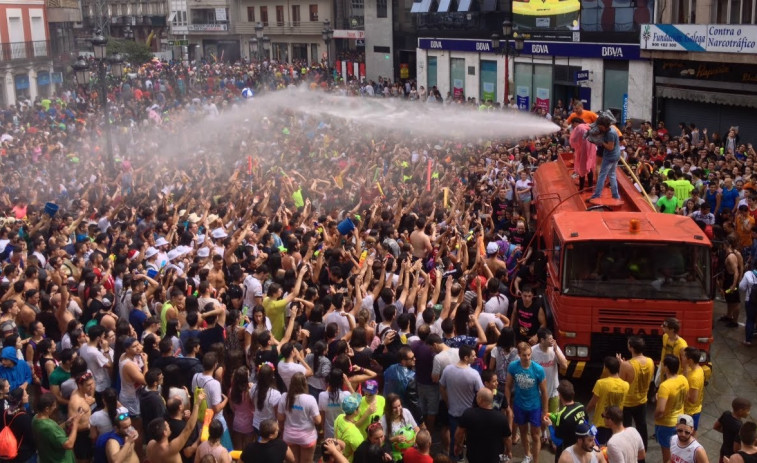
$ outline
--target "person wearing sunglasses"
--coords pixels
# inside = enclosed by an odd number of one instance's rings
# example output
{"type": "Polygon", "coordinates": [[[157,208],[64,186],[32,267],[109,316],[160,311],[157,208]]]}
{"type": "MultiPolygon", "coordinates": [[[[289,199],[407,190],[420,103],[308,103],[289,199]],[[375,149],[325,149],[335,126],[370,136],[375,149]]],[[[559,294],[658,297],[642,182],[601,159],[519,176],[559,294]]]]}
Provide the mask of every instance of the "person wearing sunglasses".
{"type": "Polygon", "coordinates": [[[676,461],[682,463],[709,463],[708,457],[704,448],[693,436],[694,430],[694,420],[692,416],[685,414],[679,414],[676,422],[675,437],[671,438],[670,447],[671,461],[676,461]]]}
{"type": "Polygon", "coordinates": [[[585,421],[578,425],[575,432],[576,438],[576,443],[566,448],[560,456],[558,463],[605,463],[606,461],[601,451],[597,448],[595,439],[596,433],[596,428],[585,421]]]}
{"type": "Polygon", "coordinates": [[[99,461],[111,463],[119,462],[122,463],[138,463],[139,461],[135,446],[138,438],[138,433],[132,425],[128,410],[121,407],[115,417],[113,430],[98,436],[94,448],[94,461],[99,461]]]}

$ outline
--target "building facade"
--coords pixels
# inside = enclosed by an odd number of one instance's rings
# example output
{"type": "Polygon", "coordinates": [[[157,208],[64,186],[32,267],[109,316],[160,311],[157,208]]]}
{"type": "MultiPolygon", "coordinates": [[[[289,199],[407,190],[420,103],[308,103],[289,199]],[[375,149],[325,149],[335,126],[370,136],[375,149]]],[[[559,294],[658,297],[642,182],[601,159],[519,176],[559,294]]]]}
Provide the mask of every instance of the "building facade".
{"type": "Polygon", "coordinates": [[[648,83],[652,78],[652,61],[641,55],[638,36],[643,20],[651,18],[653,7],[651,2],[628,2],[608,1],[582,2],[567,0],[545,12],[528,10],[530,2],[512,2],[493,0],[444,0],[440,1],[420,0],[411,6],[411,13],[416,15],[419,39],[416,54],[417,85],[429,88],[436,85],[443,97],[498,101],[503,104],[512,98],[521,110],[530,110],[537,106],[551,112],[558,100],[567,105],[572,100],[582,100],[590,110],[611,110],[619,121],[649,119],[653,114],[652,89],[648,83]],[[512,21],[515,36],[525,39],[523,50],[513,57],[514,40],[510,41],[510,56],[503,56],[503,45],[495,51],[491,38],[492,34],[503,35],[502,25],[505,20],[512,21]]]}
{"type": "Polygon", "coordinates": [[[756,12],[757,0],[736,0],[728,2],[721,0],[700,1],[696,2],[674,2],[673,7],[662,12],[655,24],[644,25],[639,37],[642,56],[654,62],[654,111],[656,119],[664,121],[669,130],[676,130],[679,123],[694,123],[701,128],[707,128],[711,137],[714,132],[725,138],[730,128],[736,126],[742,139],[753,142],[757,127],[757,37],[756,12]]]}
{"type": "Polygon", "coordinates": [[[80,49],[89,49],[93,30],[102,29],[106,36],[116,38],[132,40],[148,45],[152,51],[160,51],[162,42],[167,36],[168,31],[166,21],[168,13],[168,3],[164,0],[81,0],[83,21],[83,27],[78,30],[77,38],[80,49]]]}
{"type": "Polygon", "coordinates": [[[47,6],[44,0],[27,0],[22,3],[3,3],[0,7],[0,78],[2,78],[2,89],[0,89],[0,108],[28,100],[33,102],[38,96],[45,97],[53,94],[56,84],[61,82],[61,76],[54,71],[47,19],[47,6]]]}

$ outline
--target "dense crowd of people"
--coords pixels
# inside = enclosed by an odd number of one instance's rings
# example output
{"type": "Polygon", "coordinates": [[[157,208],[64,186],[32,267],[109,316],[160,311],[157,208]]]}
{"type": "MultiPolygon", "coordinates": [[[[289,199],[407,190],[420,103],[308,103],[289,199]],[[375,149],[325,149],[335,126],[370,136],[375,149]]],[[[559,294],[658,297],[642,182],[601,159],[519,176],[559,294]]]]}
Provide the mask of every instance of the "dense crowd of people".
{"type": "MultiPolygon", "coordinates": [[[[498,137],[469,144],[440,136],[432,141],[334,119],[303,114],[294,108],[250,111],[245,89],[263,93],[296,85],[349,95],[367,95],[365,83],[335,81],[318,65],[301,71],[279,63],[256,65],[200,63],[189,68],[156,61],[134,68],[123,82],[111,82],[106,109],[93,89],[69,87],[53,97],[18,103],[0,112],[0,187],[2,282],[0,286],[0,395],[4,430],[0,432],[0,459],[18,462],[231,462],[386,462],[507,461],[521,444],[525,463],[536,462],[544,445],[559,463],[644,461],[650,434],[661,444],[663,461],[702,463],[709,459],[696,438],[705,385],[699,352],[679,337],[680,320],[665,320],[662,352],[647,352],[643,338],[628,338],[630,358],[608,357],[587,405],[578,404],[573,383],[557,375],[568,362],[549,329],[542,301],[544,256],[532,242],[533,171],[573,150],[582,188],[593,188],[597,145],[603,157],[596,196],[609,176],[613,196],[614,166],[625,156],[661,213],[683,213],[700,222],[714,241],[722,241],[723,293],[730,310],[724,320],[730,326],[739,317],[739,294],[747,299],[746,345],[752,342],[757,296],[750,297],[757,263],[753,242],[757,202],[751,145],[742,145],[735,129],[724,138],[685,124],[673,135],[663,125],[601,129],[596,144],[571,134],[588,132],[598,116],[577,104],[538,113],[559,124],[552,135],[516,140],[498,137]],[[649,388],[656,390],[653,433],[646,427],[649,388]],[[107,120],[112,126],[112,148],[106,140],[107,120]],[[651,355],[662,358],[656,375],[651,355]]],[[[755,425],[741,422],[750,414],[750,401],[738,397],[714,426],[723,433],[722,461],[756,461],[755,425]]],[[[371,94],[425,101],[438,92],[383,81],[371,84],[371,94]]],[[[515,110],[472,103],[471,110],[515,110]]]]}

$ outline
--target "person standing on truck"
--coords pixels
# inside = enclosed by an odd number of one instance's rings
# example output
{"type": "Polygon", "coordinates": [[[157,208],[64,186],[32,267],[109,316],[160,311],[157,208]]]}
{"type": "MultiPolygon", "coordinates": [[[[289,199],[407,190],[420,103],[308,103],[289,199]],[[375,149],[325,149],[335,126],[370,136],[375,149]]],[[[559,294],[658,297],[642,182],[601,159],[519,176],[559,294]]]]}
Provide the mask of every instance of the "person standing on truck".
{"type": "Polygon", "coordinates": [[[640,434],[646,451],[648,443],[648,436],[646,418],[646,406],[649,388],[654,375],[654,363],[652,359],[644,355],[645,342],[643,338],[634,336],[628,339],[628,349],[632,357],[628,360],[621,359],[620,378],[629,383],[629,390],[623,404],[623,426],[629,427],[633,424],[640,434]]]}
{"type": "Polygon", "coordinates": [[[670,449],[671,439],[676,433],[676,420],[679,415],[683,414],[684,404],[689,387],[688,382],[684,376],[678,374],[680,363],[679,358],[668,354],[662,361],[662,374],[665,379],[660,385],[657,394],[657,404],[654,412],[655,426],[655,435],[662,451],[662,462],[670,462],[670,449]]]}
{"type": "Polygon", "coordinates": [[[602,161],[599,174],[594,192],[590,199],[596,199],[600,197],[603,190],[605,181],[609,178],[611,192],[613,199],[620,199],[618,188],[616,173],[618,163],[620,159],[620,141],[617,132],[611,129],[611,124],[607,121],[602,120],[597,122],[597,126],[602,136],[601,141],[598,145],[603,148],[603,152],[602,161]]]}
{"type": "Polygon", "coordinates": [[[589,124],[585,123],[581,117],[575,115],[570,121],[572,129],[570,135],[570,145],[574,151],[574,171],[579,177],[579,190],[584,190],[584,183],[588,178],[588,187],[593,188],[594,170],[596,167],[596,156],[597,146],[585,139],[585,134],[590,128],[589,124]]]}
{"type": "Polygon", "coordinates": [[[529,286],[524,286],[520,293],[521,299],[515,301],[512,317],[512,322],[516,337],[516,342],[525,342],[531,345],[536,344],[538,340],[537,333],[540,328],[546,328],[546,317],[542,302],[540,298],[535,298],[533,289],[529,286]]]}
{"type": "Polygon", "coordinates": [[[594,122],[598,119],[598,115],[590,110],[584,110],[582,102],[578,101],[573,106],[574,112],[570,114],[566,121],[571,122],[574,118],[578,118],[588,125],[594,122]]]}
{"type": "Polygon", "coordinates": [[[592,421],[597,427],[597,440],[600,445],[605,445],[612,435],[612,429],[608,427],[603,426],[603,414],[606,408],[613,406],[622,407],[629,389],[629,384],[619,377],[620,365],[620,360],[613,356],[607,356],[604,360],[604,368],[608,372],[609,376],[597,380],[592,391],[593,395],[586,407],[587,412],[594,411],[592,421]]]}

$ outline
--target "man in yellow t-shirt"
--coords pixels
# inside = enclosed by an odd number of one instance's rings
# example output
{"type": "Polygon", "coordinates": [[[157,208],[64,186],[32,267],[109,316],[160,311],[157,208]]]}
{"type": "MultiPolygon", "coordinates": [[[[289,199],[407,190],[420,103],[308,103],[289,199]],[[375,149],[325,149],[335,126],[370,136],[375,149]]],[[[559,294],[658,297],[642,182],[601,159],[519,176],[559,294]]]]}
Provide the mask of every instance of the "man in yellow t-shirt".
{"type": "Polygon", "coordinates": [[[596,439],[600,446],[605,445],[612,435],[612,429],[598,425],[605,422],[602,415],[607,407],[616,406],[622,409],[625,398],[629,390],[629,384],[620,378],[619,374],[620,368],[620,360],[615,357],[607,356],[604,361],[604,366],[610,376],[598,380],[593,389],[593,395],[586,407],[587,413],[594,411],[592,421],[597,427],[597,432],[596,439]]]}
{"type": "Polygon", "coordinates": [[[684,413],[688,415],[692,416],[694,424],[694,434],[696,434],[702,409],[704,393],[704,372],[702,368],[699,364],[700,354],[700,350],[693,347],[687,347],[684,351],[684,374],[688,382],[688,387],[687,396],[684,405],[684,413]]]}
{"type": "MultiPolygon", "coordinates": [[[[680,326],[680,321],[675,318],[671,317],[665,319],[662,324],[663,333],[661,359],[663,359],[668,355],[673,355],[678,359],[680,368],[683,366],[683,357],[682,353],[685,348],[688,347],[687,342],[679,336],[680,326]]],[[[681,373],[681,370],[677,370],[676,374],[681,373]]]]}
{"type": "Polygon", "coordinates": [[[262,305],[265,311],[266,316],[271,320],[271,332],[275,339],[279,341],[283,338],[285,330],[285,311],[287,304],[297,299],[302,283],[305,274],[309,269],[307,265],[303,265],[300,270],[293,290],[283,298],[283,289],[281,285],[277,283],[271,283],[263,300],[262,305]]]}
{"type": "Polygon", "coordinates": [[[684,412],[684,404],[689,387],[688,382],[684,376],[678,374],[680,367],[679,358],[668,354],[663,360],[661,368],[664,381],[660,384],[657,394],[657,402],[654,414],[655,422],[655,435],[662,451],[662,462],[670,461],[670,450],[671,440],[675,435],[676,418],[684,412]]]}
{"type": "Polygon", "coordinates": [[[654,374],[654,363],[652,359],[644,355],[645,342],[643,338],[635,336],[628,339],[628,348],[632,358],[621,362],[620,377],[630,384],[629,391],[626,397],[622,408],[623,414],[623,425],[628,428],[633,424],[641,436],[646,450],[648,441],[648,434],[646,420],[646,407],[648,391],[654,374]]]}

